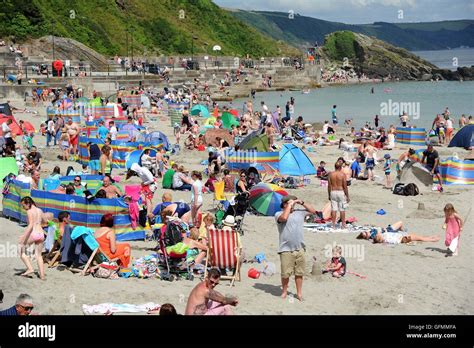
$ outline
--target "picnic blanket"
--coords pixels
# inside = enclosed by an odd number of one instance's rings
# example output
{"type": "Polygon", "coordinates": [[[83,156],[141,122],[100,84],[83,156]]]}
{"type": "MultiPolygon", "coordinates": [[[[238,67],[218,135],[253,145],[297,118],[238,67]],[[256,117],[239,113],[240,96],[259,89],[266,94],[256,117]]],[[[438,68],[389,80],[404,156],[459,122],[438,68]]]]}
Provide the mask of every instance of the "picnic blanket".
{"type": "Polygon", "coordinates": [[[358,226],[360,225],[346,224],[346,229],[341,229],[339,224],[336,225],[336,228],[333,228],[331,222],[327,223],[305,223],[304,228],[309,230],[313,232],[332,233],[358,233],[369,230],[374,227],[368,225],[358,226]]]}
{"type": "Polygon", "coordinates": [[[134,313],[147,312],[153,309],[158,309],[161,305],[151,302],[143,304],[137,305],[126,303],[103,303],[95,305],[91,305],[83,304],[82,307],[83,313],[87,315],[97,314],[114,313],[120,313],[118,312],[127,313],[134,313]]]}

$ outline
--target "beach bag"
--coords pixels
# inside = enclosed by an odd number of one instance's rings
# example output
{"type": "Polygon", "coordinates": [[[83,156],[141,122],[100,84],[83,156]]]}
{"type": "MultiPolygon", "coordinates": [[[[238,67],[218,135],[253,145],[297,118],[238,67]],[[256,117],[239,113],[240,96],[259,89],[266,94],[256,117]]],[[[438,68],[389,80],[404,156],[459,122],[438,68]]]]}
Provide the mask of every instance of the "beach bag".
{"type": "Polygon", "coordinates": [[[2,191],[3,195],[5,195],[9,193],[9,186],[12,182],[15,178],[16,180],[16,176],[14,173],[10,173],[5,177],[3,179],[4,186],[2,191]]]}
{"type": "Polygon", "coordinates": [[[101,263],[98,267],[93,274],[93,276],[97,278],[110,279],[117,279],[119,278],[118,271],[118,266],[112,263],[101,263]]]}
{"type": "Polygon", "coordinates": [[[182,229],[179,223],[175,223],[174,221],[170,222],[169,222],[167,226],[166,231],[164,238],[164,242],[166,246],[172,246],[177,244],[183,240],[182,235],[182,229]]]}
{"type": "Polygon", "coordinates": [[[410,183],[406,185],[403,190],[403,194],[406,196],[416,196],[419,194],[419,190],[416,184],[412,183],[410,183]]]}
{"type": "Polygon", "coordinates": [[[400,195],[404,195],[404,190],[405,184],[401,183],[397,183],[393,189],[393,194],[400,195]]]}
{"type": "Polygon", "coordinates": [[[140,226],[145,227],[146,227],[147,223],[147,210],[146,208],[142,208],[139,212],[138,222],[140,226]]]}
{"type": "Polygon", "coordinates": [[[296,181],[293,177],[288,177],[285,181],[284,187],[288,189],[296,189],[297,186],[296,181]]]}

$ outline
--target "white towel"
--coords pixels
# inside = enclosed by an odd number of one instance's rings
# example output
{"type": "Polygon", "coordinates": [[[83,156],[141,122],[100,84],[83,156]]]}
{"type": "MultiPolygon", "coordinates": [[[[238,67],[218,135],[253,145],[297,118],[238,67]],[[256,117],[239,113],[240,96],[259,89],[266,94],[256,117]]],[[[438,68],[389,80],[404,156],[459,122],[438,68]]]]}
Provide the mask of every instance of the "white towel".
{"type": "Polygon", "coordinates": [[[454,253],[457,249],[458,246],[459,236],[455,238],[451,241],[449,248],[450,251],[454,253]]]}
{"type": "Polygon", "coordinates": [[[88,315],[95,314],[104,314],[108,312],[113,313],[117,313],[121,312],[128,313],[134,313],[147,312],[152,309],[156,309],[161,305],[150,302],[148,303],[137,305],[125,303],[121,304],[109,303],[103,303],[95,305],[91,305],[83,304],[82,308],[84,314],[88,315]]]}

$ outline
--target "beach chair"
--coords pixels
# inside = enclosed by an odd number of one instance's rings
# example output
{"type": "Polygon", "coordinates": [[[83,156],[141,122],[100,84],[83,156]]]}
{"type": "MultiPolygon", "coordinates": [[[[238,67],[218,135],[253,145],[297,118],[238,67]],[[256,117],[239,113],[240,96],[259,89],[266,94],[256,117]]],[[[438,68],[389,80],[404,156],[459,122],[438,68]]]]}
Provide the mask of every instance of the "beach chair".
{"type": "Polygon", "coordinates": [[[263,170],[262,177],[262,181],[267,183],[271,183],[273,181],[277,178],[282,178],[282,177],[278,170],[274,169],[271,165],[264,163],[262,163],[263,170]]]}
{"type": "Polygon", "coordinates": [[[99,245],[98,247],[94,249],[86,264],[80,273],[83,276],[87,275],[86,274],[91,272],[96,266],[92,266],[93,262],[96,262],[97,265],[103,262],[109,262],[109,263],[118,261],[120,259],[118,258],[109,259],[106,255],[101,249],[99,245]]]}
{"type": "Polygon", "coordinates": [[[240,272],[240,263],[241,249],[238,242],[239,238],[238,232],[234,230],[210,230],[208,238],[209,242],[206,260],[205,277],[207,276],[208,267],[215,267],[224,270],[233,270],[233,275],[231,276],[225,274],[221,276],[221,279],[231,281],[230,286],[234,285],[235,280],[241,281],[240,272]]]}

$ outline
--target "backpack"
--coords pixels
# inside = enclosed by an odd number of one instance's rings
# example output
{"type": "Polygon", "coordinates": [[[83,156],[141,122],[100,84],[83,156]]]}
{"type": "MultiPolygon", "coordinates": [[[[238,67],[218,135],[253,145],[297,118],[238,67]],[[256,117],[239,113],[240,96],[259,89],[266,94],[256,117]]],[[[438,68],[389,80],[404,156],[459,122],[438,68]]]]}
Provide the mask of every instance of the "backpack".
{"type": "Polygon", "coordinates": [[[3,190],[2,192],[4,196],[10,192],[9,187],[9,186],[15,178],[16,180],[16,175],[13,173],[11,173],[9,174],[3,178],[4,188],[3,186],[3,190]]]}
{"type": "Polygon", "coordinates": [[[182,235],[182,228],[179,222],[172,221],[167,224],[166,232],[164,238],[164,242],[165,246],[171,246],[175,245],[183,240],[182,235]]]}
{"type": "Polygon", "coordinates": [[[288,189],[296,189],[296,182],[294,178],[292,177],[288,177],[285,181],[284,187],[288,189]]]}
{"type": "Polygon", "coordinates": [[[419,190],[416,184],[412,183],[408,183],[403,189],[403,194],[406,196],[416,196],[419,194],[419,190]]]}
{"type": "Polygon", "coordinates": [[[401,183],[397,183],[393,189],[393,194],[400,195],[404,195],[404,190],[405,184],[401,183]]]}

